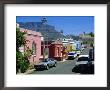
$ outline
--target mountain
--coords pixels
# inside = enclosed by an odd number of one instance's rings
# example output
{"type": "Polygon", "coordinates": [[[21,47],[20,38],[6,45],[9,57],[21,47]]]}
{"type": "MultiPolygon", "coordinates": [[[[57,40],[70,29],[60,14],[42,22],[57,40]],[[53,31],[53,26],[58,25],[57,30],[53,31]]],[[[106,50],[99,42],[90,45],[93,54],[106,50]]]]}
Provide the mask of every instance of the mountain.
{"type": "Polygon", "coordinates": [[[46,41],[48,38],[49,41],[54,40],[55,40],[64,36],[65,35],[63,35],[55,29],[55,27],[47,24],[43,24],[40,22],[16,22],[18,23],[20,28],[23,28],[35,31],[40,32],[41,32],[41,33],[46,41]]]}

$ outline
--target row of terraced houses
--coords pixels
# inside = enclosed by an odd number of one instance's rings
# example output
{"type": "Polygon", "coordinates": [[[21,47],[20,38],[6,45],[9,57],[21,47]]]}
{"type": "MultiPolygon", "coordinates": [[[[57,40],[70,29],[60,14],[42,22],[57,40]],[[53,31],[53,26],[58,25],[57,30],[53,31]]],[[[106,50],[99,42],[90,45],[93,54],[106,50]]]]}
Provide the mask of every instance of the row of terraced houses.
{"type": "MultiPolygon", "coordinates": [[[[68,56],[68,52],[70,49],[74,49],[74,50],[76,49],[75,44],[76,46],[76,42],[72,42],[72,41],[71,39],[67,40],[63,39],[64,40],[59,39],[51,41],[46,42],[45,40],[44,42],[44,39],[41,33],[39,32],[34,31],[25,29],[24,28],[20,28],[21,33],[22,32],[26,32],[25,37],[28,42],[26,44],[27,48],[31,49],[33,50],[33,54],[32,55],[29,59],[30,63],[31,63],[35,64],[41,62],[39,61],[43,60],[43,59],[45,55],[45,58],[53,58],[59,61],[66,59],[68,56]],[[44,55],[44,49],[46,52],[46,48],[48,48],[48,52],[47,56],[46,54],[44,55]]],[[[20,51],[23,52],[24,52],[25,47],[20,47],[20,51]]],[[[79,46],[79,49],[81,45],[77,44],[78,45],[80,45],[76,47],[78,48],[79,46]]],[[[17,28],[19,28],[19,26],[17,23],[17,28]]]]}

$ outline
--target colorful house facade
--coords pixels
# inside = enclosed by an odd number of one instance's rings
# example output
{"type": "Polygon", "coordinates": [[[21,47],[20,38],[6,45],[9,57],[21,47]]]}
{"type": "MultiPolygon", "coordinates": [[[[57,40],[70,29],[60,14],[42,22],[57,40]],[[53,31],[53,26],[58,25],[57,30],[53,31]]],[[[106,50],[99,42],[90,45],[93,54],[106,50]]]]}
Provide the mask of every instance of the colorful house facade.
{"type": "Polygon", "coordinates": [[[59,61],[63,60],[63,45],[61,41],[57,40],[55,42],[51,43],[51,45],[49,47],[49,57],[52,58],[53,58],[59,61]]]}
{"type": "Polygon", "coordinates": [[[75,41],[76,45],[76,50],[81,50],[81,46],[82,48],[81,44],[82,45],[81,42],[82,41],[75,41]]]}
{"type": "Polygon", "coordinates": [[[53,41],[42,41],[41,44],[41,55],[43,60],[43,55],[45,52],[45,58],[48,58],[49,56],[49,50],[50,46],[53,41]]]}
{"type": "Polygon", "coordinates": [[[32,54],[30,58],[29,59],[30,63],[34,63],[33,64],[40,62],[41,52],[41,40],[42,36],[40,32],[36,32],[36,31],[29,30],[22,28],[20,28],[21,33],[22,32],[26,32],[25,37],[26,41],[27,41],[25,46],[24,49],[25,51],[27,48],[32,50],[32,54]]]}

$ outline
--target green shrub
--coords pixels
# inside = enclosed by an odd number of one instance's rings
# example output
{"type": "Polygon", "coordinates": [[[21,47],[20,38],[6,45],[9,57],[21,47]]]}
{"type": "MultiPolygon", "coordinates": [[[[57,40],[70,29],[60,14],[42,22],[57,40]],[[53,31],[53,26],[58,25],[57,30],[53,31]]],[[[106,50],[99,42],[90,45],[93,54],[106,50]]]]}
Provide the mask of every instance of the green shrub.
{"type": "Polygon", "coordinates": [[[17,60],[16,65],[16,70],[18,73],[19,69],[21,73],[23,73],[29,68],[29,64],[30,64],[27,56],[22,54],[21,52],[16,52],[16,62],[17,60]]]}
{"type": "Polygon", "coordinates": [[[33,53],[31,49],[29,49],[29,47],[26,48],[24,53],[22,53],[19,51],[19,47],[24,46],[26,47],[26,42],[27,42],[24,35],[27,33],[25,32],[21,32],[19,28],[16,28],[16,73],[20,72],[19,71],[19,69],[21,73],[24,73],[29,67],[30,63],[29,62],[29,58],[32,54],[33,53]]]}

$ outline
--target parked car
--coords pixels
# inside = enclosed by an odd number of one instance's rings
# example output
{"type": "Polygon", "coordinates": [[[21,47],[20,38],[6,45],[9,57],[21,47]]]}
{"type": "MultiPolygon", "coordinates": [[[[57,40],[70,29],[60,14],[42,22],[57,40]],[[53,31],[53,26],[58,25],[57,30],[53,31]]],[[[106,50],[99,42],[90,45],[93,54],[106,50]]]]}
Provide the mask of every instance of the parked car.
{"type": "Polygon", "coordinates": [[[89,58],[89,55],[80,55],[79,58],[78,58],[76,63],[72,70],[72,72],[86,74],[93,74],[94,72],[94,62],[91,62],[89,58]]]}
{"type": "Polygon", "coordinates": [[[52,58],[48,58],[52,60],[50,61],[54,61],[57,65],[57,60],[56,60],[52,58]]]}
{"type": "Polygon", "coordinates": [[[92,62],[94,59],[94,48],[93,48],[89,50],[89,57],[92,62]]]}
{"type": "Polygon", "coordinates": [[[55,66],[56,68],[57,62],[57,61],[51,58],[48,58],[44,60],[43,61],[36,65],[34,65],[34,68],[37,69],[47,69],[47,70],[51,67],[55,66]]]}
{"type": "Polygon", "coordinates": [[[75,58],[76,56],[77,58],[77,53],[75,52],[69,52],[68,55],[68,59],[71,60],[75,58]]]}

